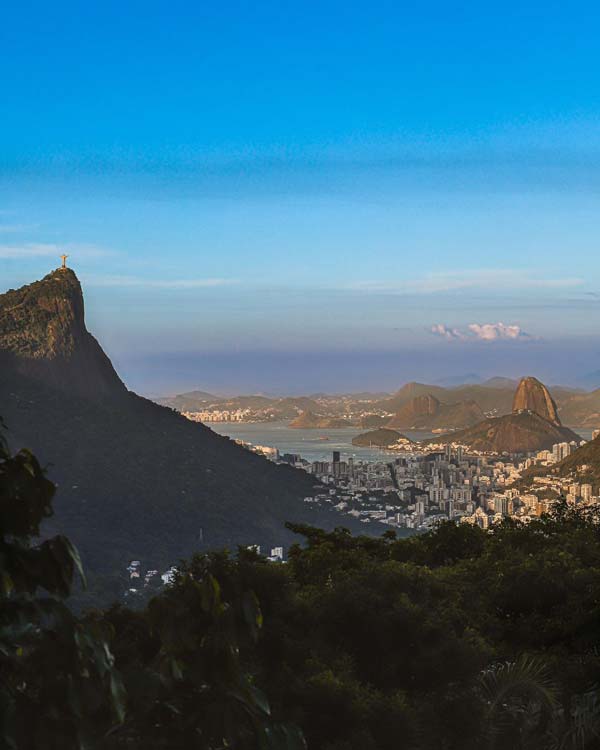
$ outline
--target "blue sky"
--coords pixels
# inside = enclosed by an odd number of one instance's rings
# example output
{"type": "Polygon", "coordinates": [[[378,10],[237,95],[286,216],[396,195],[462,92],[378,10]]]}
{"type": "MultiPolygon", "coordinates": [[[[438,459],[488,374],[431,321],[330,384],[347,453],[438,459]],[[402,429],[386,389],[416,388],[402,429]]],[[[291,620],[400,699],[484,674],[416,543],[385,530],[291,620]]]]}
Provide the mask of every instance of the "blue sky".
{"type": "Polygon", "coordinates": [[[518,375],[530,371],[552,382],[576,382],[600,368],[600,87],[598,83],[600,12],[593,3],[334,3],[90,3],[16,4],[2,10],[0,45],[3,72],[0,129],[0,288],[21,285],[53,269],[63,248],[85,286],[89,323],[131,386],[147,393],[199,387],[220,391],[290,391],[394,388],[406,379],[434,380],[462,373],[518,375]]]}

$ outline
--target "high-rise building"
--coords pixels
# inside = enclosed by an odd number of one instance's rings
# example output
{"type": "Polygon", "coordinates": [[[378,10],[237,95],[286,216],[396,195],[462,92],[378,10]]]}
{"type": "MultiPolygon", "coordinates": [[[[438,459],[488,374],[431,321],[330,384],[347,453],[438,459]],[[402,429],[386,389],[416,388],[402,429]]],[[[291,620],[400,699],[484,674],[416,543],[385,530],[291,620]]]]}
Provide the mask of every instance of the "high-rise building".
{"type": "Polygon", "coordinates": [[[333,463],[339,463],[340,461],[340,452],[338,451],[333,451],[333,463]]]}
{"type": "Polygon", "coordinates": [[[555,461],[560,461],[570,455],[573,450],[573,446],[569,443],[565,442],[553,444],[552,453],[555,461]]]}
{"type": "Polygon", "coordinates": [[[597,430],[593,430],[592,435],[592,439],[594,440],[599,437],[600,437],[600,429],[595,429],[597,430]]]}
{"type": "Polygon", "coordinates": [[[312,463],[312,470],[313,474],[318,475],[327,475],[329,472],[329,466],[328,462],[324,461],[317,461],[312,463]]]}
{"type": "Polygon", "coordinates": [[[495,495],[493,499],[495,512],[505,516],[509,515],[512,508],[512,500],[505,496],[499,495],[495,495]]]}
{"type": "Polygon", "coordinates": [[[591,484],[582,484],[580,493],[582,498],[584,502],[590,502],[592,497],[593,492],[593,488],[591,484]]]}

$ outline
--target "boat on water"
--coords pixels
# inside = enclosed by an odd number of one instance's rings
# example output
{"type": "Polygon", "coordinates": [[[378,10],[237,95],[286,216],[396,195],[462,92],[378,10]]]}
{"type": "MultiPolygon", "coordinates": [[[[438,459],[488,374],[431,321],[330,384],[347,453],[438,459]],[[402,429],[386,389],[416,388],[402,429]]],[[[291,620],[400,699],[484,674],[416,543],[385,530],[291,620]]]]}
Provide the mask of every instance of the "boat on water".
{"type": "Polygon", "coordinates": [[[318,440],[319,439],[321,441],[328,441],[331,439],[327,436],[319,436],[318,440]]]}

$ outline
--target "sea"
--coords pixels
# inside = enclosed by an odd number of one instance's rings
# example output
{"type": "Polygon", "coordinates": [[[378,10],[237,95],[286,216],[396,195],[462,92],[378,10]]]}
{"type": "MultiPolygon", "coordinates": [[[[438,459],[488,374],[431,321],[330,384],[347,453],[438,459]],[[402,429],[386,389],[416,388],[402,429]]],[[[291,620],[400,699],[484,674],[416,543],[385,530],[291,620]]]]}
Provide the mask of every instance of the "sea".
{"type": "MultiPolygon", "coordinates": [[[[333,451],[340,451],[342,461],[351,458],[366,461],[378,461],[385,460],[385,456],[398,455],[397,453],[376,448],[353,446],[352,439],[366,430],[358,428],[316,429],[294,429],[289,427],[287,422],[250,423],[228,422],[210,422],[205,424],[219,434],[256,445],[267,446],[278,449],[281,454],[286,453],[297,454],[309,461],[331,460],[333,451]]],[[[432,432],[403,430],[402,434],[415,441],[427,439],[434,436],[432,432]]],[[[591,440],[592,430],[573,428],[585,440],[591,440]]]]}
{"type": "MultiPolygon", "coordinates": [[[[267,446],[278,449],[281,454],[286,453],[297,454],[309,461],[331,460],[333,451],[340,451],[342,461],[351,458],[367,461],[384,461],[386,455],[399,455],[396,453],[376,448],[353,446],[352,439],[367,430],[359,428],[315,429],[291,429],[286,422],[250,423],[228,422],[207,422],[206,425],[219,434],[256,445],[267,446]]],[[[431,432],[407,430],[401,433],[413,440],[422,440],[434,436],[431,432]]]]}

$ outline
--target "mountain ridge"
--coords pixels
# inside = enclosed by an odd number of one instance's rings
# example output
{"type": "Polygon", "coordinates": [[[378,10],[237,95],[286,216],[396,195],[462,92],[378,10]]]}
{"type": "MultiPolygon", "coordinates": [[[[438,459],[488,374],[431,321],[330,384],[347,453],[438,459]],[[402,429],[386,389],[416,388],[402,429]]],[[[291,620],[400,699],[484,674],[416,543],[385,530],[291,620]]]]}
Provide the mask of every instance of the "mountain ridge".
{"type": "MultiPolygon", "coordinates": [[[[0,385],[0,412],[9,430],[9,442],[15,448],[25,446],[33,450],[59,487],[55,504],[56,514],[47,524],[48,533],[66,533],[79,548],[94,590],[106,585],[106,595],[115,596],[114,582],[131,559],[141,559],[150,567],[167,566],[194,553],[211,548],[251,544],[278,546],[293,542],[297,537],[283,526],[286,521],[308,523],[331,529],[340,524],[340,515],[328,507],[303,503],[303,497],[315,495],[315,480],[303,471],[272,463],[166,407],[162,407],[127,390],[97,342],[86,330],[79,283],[72,271],[58,271],[33,284],[0,296],[0,341],[3,345],[0,385]],[[75,388],[70,380],[80,366],[85,369],[75,388]]],[[[364,526],[345,516],[343,525],[364,531],[364,526]]]]}

